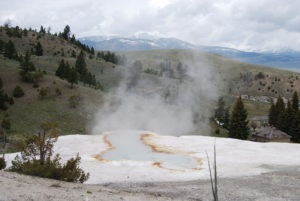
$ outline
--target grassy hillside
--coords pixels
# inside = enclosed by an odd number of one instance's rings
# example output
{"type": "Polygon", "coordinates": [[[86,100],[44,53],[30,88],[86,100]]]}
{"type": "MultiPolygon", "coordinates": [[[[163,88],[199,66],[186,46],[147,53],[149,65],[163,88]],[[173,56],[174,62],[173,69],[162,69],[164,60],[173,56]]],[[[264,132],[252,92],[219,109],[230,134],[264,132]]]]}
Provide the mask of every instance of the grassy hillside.
{"type": "Polygon", "coordinates": [[[20,85],[24,91],[25,95],[19,98],[14,98],[14,105],[8,105],[8,110],[0,112],[0,119],[2,119],[5,114],[9,114],[11,121],[11,129],[9,132],[14,142],[19,139],[23,139],[24,136],[37,133],[40,123],[45,121],[57,123],[57,133],[60,135],[75,133],[88,133],[87,126],[93,119],[93,115],[99,105],[101,105],[103,98],[103,94],[101,91],[90,88],[77,85],[72,89],[70,88],[70,84],[65,81],[50,75],[45,75],[39,83],[39,88],[33,88],[32,84],[23,82],[20,80],[19,71],[17,68],[18,64],[16,61],[8,60],[0,56],[0,76],[3,82],[3,89],[10,97],[16,85],[20,85]],[[78,105],[76,107],[72,107],[69,100],[71,96],[79,97],[78,105]],[[39,90],[42,88],[46,88],[48,92],[47,96],[43,98],[39,96],[39,90]],[[61,96],[56,93],[57,88],[61,92],[61,96]]]}
{"type": "Polygon", "coordinates": [[[204,65],[209,67],[216,76],[216,82],[221,85],[226,84],[224,93],[228,94],[237,95],[244,94],[260,96],[265,95],[275,97],[279,95],[289,98],[292,94],[293,91],[300,91],[300,74],[298,73],[269,67],[250,64],[237,61],[218,55],[204,52],[189,50],[149,50],[151,51],[125,52],[119,52],[119,54],[123,54],[127,56],[128,60],[132,62],[138,60],[142,62],[144,70],[151,69],[159,71],[159,66],[161,62],[170,63],[176,78],[178,75],[175,67],[181,62],[189,66],[193,65],[200,68],[204,65]],[[262,77],[258,76],[261,71],[262,77]]]}
{"type": "MultiPolygon", "coordinates": [[[[32,55],[31,59],[37,68],[48,73],[40,80],[38,88],[34,88],[32,83],[21,82],[19,71],[20,62],[11,60],[0,55],[0,76],[3,81],[3,89],[11,97],[14,88],[19,84],[23,89],[26,96],[19,98],[14,98],[14,105],[8,107],[7,111],[0,111],[0,120],[6,113],[10,115],[12,128],[9,132],[12,137],[12,146],[27,135],[35,134],[41,121],[57,122],[57,131],[59,135],[79,133],[86,133],[95,113],[104,100],[105,94],[113,87],[119,84],[122,76],[135,61],[141,61],[143,71],[140,77],[148,83],[138,89],[145,93],[161,93],[180,84],[177,66],[179,62],[190,67],[194,66],[200,68],[204,65],[208,67],[214,75],[215,81],[222,88],[228,106],[232,105],[238,95],[242,94],[255,95],[265,95],[275,97],[279,94],[288,98],[294,90],[300,91],[300,74],[263,66],[259,66],[240,62],[217,55],[208,53],[189,50],[158,50],[131,52],[120,52],[118,54],[127,56],[127,64],[123,66],[111,63],[87,53],[85,58],[88,70],[95,75],[104,87],[104,92],[85,86],[81,82],[72,89],[69,83],[55,76],[55,72],[62,58],[73,66],[76,60],[72,55],[72,51],[79,55],[80,48],[73,44],[57,36],[49,34],[41,34],[34,31],[28,31],[27,35],[20,38],[8,36],[3,27],[0,27],[0,40],[5,42],[9,40],[13,41],[18,53],[23,54],[35,47],[38,41],[42,44],[44,52],[43,56],[32,55]],[[169,64],[174,74],[170,77],[144,72],[150,69],[159,73],[161,62],[169,64]],[[73,97],[79,97],[78,107],[71,107],[69,99],[73,97]],[[46,97],[41,98],[38,91],[43,88],[47,89],[48,93],[46,97]],[[57,94],[57,89],[61,91],[61,95],[57,94]]],[[[267,114],[269,108],[269,104],[250,101],[246,100],[245,105],[248,111],[249,117],[267,114]]],[[[215,103],[211,102],[211,109],[214,109],[215,103]]],[[[222,135],[226,136],[226,131],[221,131],[222,135]]]]}
{"type": "MultiPolygon", "coordinates": [[[[0,27],[0,40],[6,42],[10,40],[13,42],[18,53],[24,55],[27,51],[31,52],[35,50],[35,46],[39,41],[41,43],[43,50],[43,56],[38,56],[32,55],[31,59],[37,68],[48,73],[48,74],[53,75],[58,67],[61,60],[62,59],[69,62],[71,66],[75,65],[76,58],[71,56],[73,50],[77,56],[80,53],[81,49],[72,43],[52,34],[43,34],[33,31],[28,31],[26,35],[22,34],[22,38],[16,37],[9,37],[4,27],[0,27]]],[[[117,85],[121,75],[122,68],[116,65],[94,56],[87,52],[86,52],[86,61],[88,70],[95,75],[97,80],[99,80],[105,89],[112,87],[117,85]]]]}

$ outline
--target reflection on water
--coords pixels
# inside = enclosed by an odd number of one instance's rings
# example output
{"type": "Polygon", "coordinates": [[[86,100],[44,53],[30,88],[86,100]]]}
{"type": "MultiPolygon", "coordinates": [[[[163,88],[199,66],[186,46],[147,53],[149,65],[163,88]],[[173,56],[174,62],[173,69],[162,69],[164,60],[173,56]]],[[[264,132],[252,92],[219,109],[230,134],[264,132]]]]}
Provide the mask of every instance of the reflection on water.
{"type": "Polygon", "coordinates": [[[140,139],[142,135],[147,133],[132,131],[118,131],[112,133],[108,135],[107,140],[111,143],[114,148],[102,154],[102,158],[106,160],[122,160],[145,161],[150,161],[154,162],[159,163],[161,167],[169,169],[177,170],[198,168],[199,164],[195,158],[189,156],[176,154],[153,152],[150,146],[145,145],[140,139]]]}

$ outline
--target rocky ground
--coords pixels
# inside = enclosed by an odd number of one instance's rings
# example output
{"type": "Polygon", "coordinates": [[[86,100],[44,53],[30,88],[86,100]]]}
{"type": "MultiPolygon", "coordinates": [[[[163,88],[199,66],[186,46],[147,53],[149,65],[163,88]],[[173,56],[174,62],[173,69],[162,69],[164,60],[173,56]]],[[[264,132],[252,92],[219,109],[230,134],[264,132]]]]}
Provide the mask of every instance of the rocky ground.
{"type": "MultiPolygon", "coordinates": [[[[205,201],[212,200],[211,187],[209,181],[205,180],[197,181],[175,182],[133,183],[110,183],[99,185],[89,185],[64,182],[53,180],[21,175],[14,173],[0,171],[0,200],[40,200],[104,200],[108,200],[112,201],[117,200],[145,201],[154,200],[192,200],[205,201]]],[[[219,178],[219,200],[223,201],[227,200],[232,201],[299,201],[300,199],[300,166],[295,167],[281,168],[270,167],[275,171],[260,175],[254,176],[231,178],[219,178]]]]}

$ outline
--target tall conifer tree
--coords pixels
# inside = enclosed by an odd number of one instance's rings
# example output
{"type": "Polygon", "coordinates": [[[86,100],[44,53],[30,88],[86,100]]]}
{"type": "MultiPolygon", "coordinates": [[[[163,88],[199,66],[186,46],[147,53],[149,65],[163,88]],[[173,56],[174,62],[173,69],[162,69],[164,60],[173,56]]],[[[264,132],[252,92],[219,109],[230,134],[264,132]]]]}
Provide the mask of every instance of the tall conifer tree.
{"type": "Polygon", "coordinates": [[[37,46],[36,44],[36,49],[35,54],[38,56],[42,56],[43,54],[43,49],[41,44],[38,40],[37,46]]]}
{"type": "Polygon", "coordinates": [[[249,134],[249,130],[247,116],[247,112],[242,101],[241,97],[238,97],[237,101],[236,101],[231,114],[230,124],[229,131],[229,137],[234,138],[246,140],[248,138],[249,134]]]}
{"type": "Polygon", "coordinates": [[[84,51],[83,53],[82,49],[76,60],[75,67],[77,71],[79,74],[83,74],[86,73],[87,69],[86,68],[87,64],[86,66],[84,51]]]}
{"type": "Polygon", "coordinates": [[[64,73],[65,71],[65,63],[63,59],[62,59],[59,65],[58,70],[57,68],[55,75],[56,73],[56,76],[60,77],[62,79],[66,78],[64,73]]]}
{"type": "Polygon", "coordinates": [[[296,91],[293,93],[292,102],[292,106],[296,113],[298,111],[299,103],[298,95],[296,91]]]}
{"type": "Polygon", "coordinates": [[[271,101],[271,106],[269,110],[269,124],[273,126],[277,125],[277,112],[272,98],[271,101]]]}

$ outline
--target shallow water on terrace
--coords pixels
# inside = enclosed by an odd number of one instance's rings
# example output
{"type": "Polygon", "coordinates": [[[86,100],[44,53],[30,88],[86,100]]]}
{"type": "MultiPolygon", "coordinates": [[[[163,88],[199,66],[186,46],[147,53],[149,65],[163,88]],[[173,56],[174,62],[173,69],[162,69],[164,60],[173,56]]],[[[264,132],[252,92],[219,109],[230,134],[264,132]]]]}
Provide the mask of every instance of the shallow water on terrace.
{"type": "Polygon", "coordinates": [[[142,134],[146,133],[140,133],[133,131],[117,131],[119,132],[114,132],[108,135],[107,140],[113,145],[114,149],[108,151],[103,154],[102,158],[106,160],[126,160],[141,161],[145,161],[160,162],[161,166],[165,168],[178,170],[187,169],[198,168],[199,164],[195,158],[189,156],[176,154],[153,152],[150,146],[144,144],[140,139],[142,134]]]}

